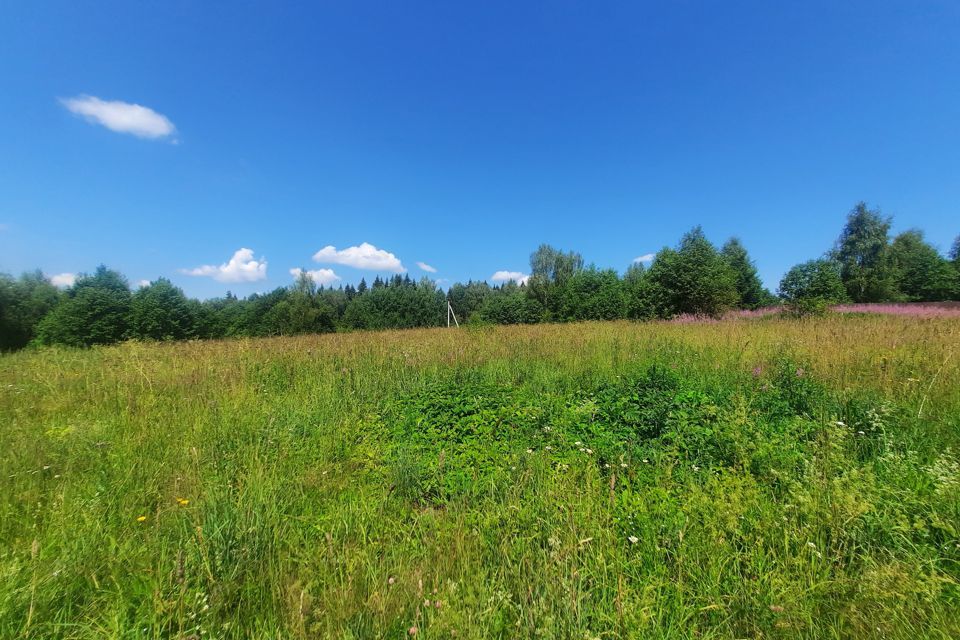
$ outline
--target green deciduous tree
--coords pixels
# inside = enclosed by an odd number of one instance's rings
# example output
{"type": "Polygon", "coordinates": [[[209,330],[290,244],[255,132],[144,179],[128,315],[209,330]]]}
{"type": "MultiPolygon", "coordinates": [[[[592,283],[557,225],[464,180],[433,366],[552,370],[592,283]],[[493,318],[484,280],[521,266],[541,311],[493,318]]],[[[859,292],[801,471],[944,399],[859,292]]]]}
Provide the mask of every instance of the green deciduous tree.
{"type": "Polygon", "coordinates": [[[130,310],[130,337],[140,339],[163,340],[180,340],[196,336],[195,318],[193,311],[183,291],[164,278],[160,278],[141,288],[132,295],[130,310]]]}
{"type": "Polygon", "coordinates": [[[584,261],[580,254],[572,251],[566,252],[557,249],[547,244],[542,244],[530,257],[531,274],[527,284],[527,292],[533,299],[537,300],[548,313],[552,319],[558,319],[561,315],[560,307],[562,303],[563,292],[567,282],[575,274],[583,269],[584,261]]]}
{"type": "Polygon", "coordinates": [[[42,319],[37,328],[37,339],[44,344],[58,344],[81,347],[117,342],[126,338],[128,333],[131,294],[126,279],[120,274],[101,265],[93,275],[82,275],[68,291],[64,300],[42,319]]]}
{"type": "Polygon", "coordinates": [[[531,297],[521,288],[515,285],[505,285],[494,294],[486,298],[478,313],[479,317],[485,322],[497,324],[530,324],[543,321],[546,314],[544,307],[539,301],[531,297]]]}
{"type": "Polygon", "coordinates": [[[625,300],[623,283],[613,269],[599,270],[592,266],[575,273],[566,280],[560,299],[560,314],[563,320],[575,321],[594,320],[611,320],[625,317],[625,300]]]}
{"type": "Polygon", "coordinates": [[[831,257],[840,264],[840,275],[849,296],[854,302],[878,302],[891,300],[897,297],[895,278],[890,261],[888,236],[891,223],[891,218],[883,218],[878,210],[870,210],[864,202],[859,202],[849,215],[831,257]]]}
{"type": "Polygon", "coordinates": [[[651,320],[663,315],[662,311],[665,307],[662,292],[653,282],[649,275],[649,271],[642,263],[636,262],[630,265],[624,277],[625,316],[630,319],[637,320],[651,320]]]}
{"type": "Polygon", "coordinates": [[[654,297],[660,301],[658,315],[665,317],[684,313],[717,316],[736,305],[739,297],[736,286],[736,274],[725,259],[707,239],[699,225],[683,236],[676,250],[663,249],[655,257],[648,274],[651,284],[655,289],[654,297]]]}
{"type": "Polygon", "coordinates": [[[958,277],[956,270],[935,248],[924,240],[922,232],[918,230],[910,230],[898,235],[890,246],[890,258],[898,292],[906,301],[939,301],[951,299],[956,294],[958,277]]]}
{"type": "Polygon", "coordinates": [[[5,274],[0,274],[0,351],[14,350],[24,347],[35,337],[38,324],[45,315],[59,303],[61,296],[60,292],[38,270],[31,273],[24,273],[17,280],[5,274]]]}
{"type": "Polygon", "coordinates": [[[825,259],[809,260],[793,267],[784,275],[779,286],[779,294],[786,304],[795,312],[802,313],[821,311],[831,304],[839,303],[848,300],[847,292],[840,275],[840,265],[834,261],[825,259]]]}
{"type": "Polygon", "coordinates": [[[478,313],[487,298],[494,294],[493,288],[484,281],[469,281],[465,284],[456,283],[450,287],[447,296],[454,311],[461,322],[466,323],[470,321],[472,317],[478,313]]]}

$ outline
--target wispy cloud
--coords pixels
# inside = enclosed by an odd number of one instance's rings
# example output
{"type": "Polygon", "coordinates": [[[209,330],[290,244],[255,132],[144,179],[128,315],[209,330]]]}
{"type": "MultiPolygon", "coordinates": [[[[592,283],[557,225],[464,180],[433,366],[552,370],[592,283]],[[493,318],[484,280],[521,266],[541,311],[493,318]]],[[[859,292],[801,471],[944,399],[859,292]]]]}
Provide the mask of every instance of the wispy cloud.
{"type": "Polygon", "coordinates": [[[194,276],[208,276],[220,282],[251,282],[263,280],[267,277],[267,263],[265,259],[255,260],[253,250],[246,248],[241,248],[235,252],[229,261],[218,266],[205,265],[191,269],[180,269],[183,274],[194,276]]]}
{"type": "Polygon", "coordinates": [[[147,139],[161,139],[171,137],[177,130],[167,117],[145,106],[118,101],[105,101],[95,96],[81,95],[76,97],[60,99],[65,108],[93,123],[101,125],[115,132],[124,133],[147,139]]]}
{"type": "Polygon", "coordinates": [[[429,273],[436,273],[437,269],[430,265],[424,262],[416,262],[416,265],[422,270],[429,273]]]}
{"type": "Polygon", "coordinates": [[[360,269],[387,271],[402,273],[407,271],[400,261],[393,253],[378,248],[371,244],[364,242],[358,246],[354,246],[339,250],[330,244],[314,254],[313,261],[320,263],[327,263],[340,264],[360,269]]]}
{"type": "Polygon", "coordinates": [[[643,263],[650,262],[654,259],[655,255],[652,253],[648,253],[637,257],[633,259],[633,263],[643,263]]]}
{"type": "Polygon", "coordinates": [[[68,273],[62,273],[50,276],[50,281],[55,287],[65,288],[73,286],[76,280],[76,274],[66,272],[68,273]]]}
{"type": "Polygon", "coordinates": [[[501,270],[495,272],[489,279],[495,282],[505,282],[514,281],[520,284],[526,284],[530,276],[521,272],[501,270]]]}
{"type": "Polygon", "coordinates": [[[324,268],[315,270],[309,270],[305,271],[300,268],[293,268],[289,270],[295,281],[300,277],[301,273],[306,273],[316,284],[324,286],[330,285],[342,279],[335,273],[333,269],[328,269],[324,268]]]}
{"type": "Polygon", "coordinates": [[[151,281],[146,279],[142,279],[138,281],[138,286],[142,288],[144,287],[148,287],[151,283],[151,281]]]}

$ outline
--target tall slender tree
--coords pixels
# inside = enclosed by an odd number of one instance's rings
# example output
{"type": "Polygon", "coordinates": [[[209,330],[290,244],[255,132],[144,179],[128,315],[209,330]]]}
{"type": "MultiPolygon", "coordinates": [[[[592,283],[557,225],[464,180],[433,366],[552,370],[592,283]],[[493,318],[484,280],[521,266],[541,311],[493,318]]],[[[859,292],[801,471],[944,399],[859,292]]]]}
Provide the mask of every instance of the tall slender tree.
{"type": "Polygon", "coordinates": [[[882,217],[879,210],[870,210],[864,202],[859,202],[850,213],[831,257],[839,263],[841,277],[850,298],[856,302],[879,302],[894,299],[897,295],[894,275],[890,261],[888,236],[892,219],[882,217]]]}

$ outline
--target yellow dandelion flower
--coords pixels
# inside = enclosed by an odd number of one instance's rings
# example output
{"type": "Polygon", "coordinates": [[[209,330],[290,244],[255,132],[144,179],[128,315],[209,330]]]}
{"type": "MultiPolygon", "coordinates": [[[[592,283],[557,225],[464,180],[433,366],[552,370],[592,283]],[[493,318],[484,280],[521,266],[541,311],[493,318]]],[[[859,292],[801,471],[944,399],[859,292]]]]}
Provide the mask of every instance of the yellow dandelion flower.
{"type": "Polygon", "coordinates": [[[186,506],[190,503],[189,499],[181,498],[177,498],[177,503],[181,506],[186,506]]]}
{"type": "Polygon", "coordinates": [[[147,516],[143,515],[140,516],[136,518],[137,522],[144,522],[147,520],[147,516]]]}

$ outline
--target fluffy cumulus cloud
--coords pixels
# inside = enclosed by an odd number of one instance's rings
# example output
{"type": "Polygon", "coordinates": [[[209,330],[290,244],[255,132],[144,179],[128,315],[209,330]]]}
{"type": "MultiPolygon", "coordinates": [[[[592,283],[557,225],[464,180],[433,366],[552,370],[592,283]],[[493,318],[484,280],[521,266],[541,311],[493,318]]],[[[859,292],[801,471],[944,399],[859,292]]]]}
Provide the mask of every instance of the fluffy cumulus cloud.
{"type": "Polygon", "coordinates": [[[299,278],[302,273],[306,273],[317,285],[328,286],[342,279],[333,270],[324,268],[315,270],[309,270],[305,271],[299,268],[293,268],[289,270],[295,281],[299,278]]]}
{"type": "Polygon", "coordinates": [[[101,125],[115,132],[124,133],[147,139],[162,139],[172,137],[176,130],[172,122],[165,116],[145,106],[118,101],[107,101],[94,96],[83,95],[72,98],[61,99],[61,103],[70,111],[93,123],[101,125]]]}
{"type": "Polygon", "coordinates": [[[521,272],[501,270],[495,272],[489,279],[495,282],[502,282],[515,281],[520,284],[525,284],[529,278],[529,275],[521,272]]]}
{"type": "Polygon", "coordinates": [[[655,257],[653,253],[648,253],[634,258],[633,263],[647,263],[652,261],[655,257]]]}
{"type": "Polygon", "coordinates": [[[192,276],[207,276],[221,282],[235,283],[244,282],[253,282],[263,280],[267,277],[267,262],[261,257],[260,261],[255,259],[253,250],[246,248],[241,248],[235,252],[229,261],[218,266],[210,265],[205,265],[191,269],[182,269],[181,272],[192,276]]]}
{"type": "Polygon", "coordinates": [[[146,279],[142,279],[138,281],[138,286],[142,288],[150,286],[151,282],[151,281],[146,279]]]}
{"type": "Polygon", "coordinates": [[[424,262],[416,262],[416,265],[422,270],[426,272],[432,273],[436,273],[437,269],[430,265],[424,262]]]}
{"type": "Polygon", "coordinates": [[[399,273],[405,273],[406,269],[394,254],[378,248],[371,244],[364,242],[358,246],[354,246],[339,250],[330,244],[314,254],[313,261],[320,263],[326,263],[339,264],[360,269],[387,271],[399,273]]]}
{"type": "Polygon", "coordinates": [[[73,286],[76,280],[76,274],[70,273],[60,273],[49,277],[50,281],[54,286],[64,288],[73,286]]]}

